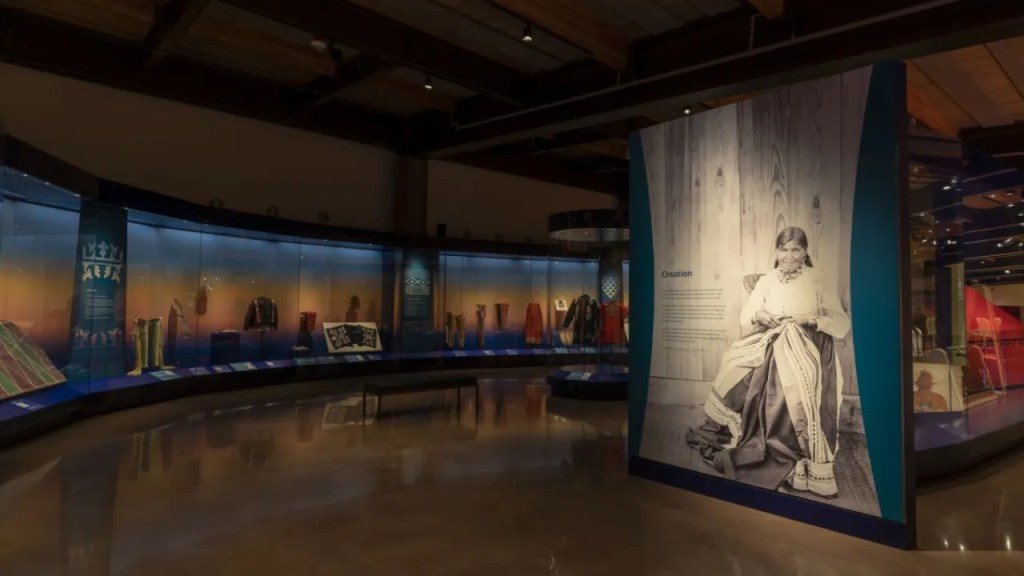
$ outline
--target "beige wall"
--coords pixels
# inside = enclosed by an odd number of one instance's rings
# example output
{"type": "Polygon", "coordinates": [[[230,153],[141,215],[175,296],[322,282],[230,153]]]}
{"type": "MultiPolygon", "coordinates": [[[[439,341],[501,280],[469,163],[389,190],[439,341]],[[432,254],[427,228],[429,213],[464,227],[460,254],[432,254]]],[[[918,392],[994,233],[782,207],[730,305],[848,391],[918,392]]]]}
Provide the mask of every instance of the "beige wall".
{"type": "Polygon", "coordinates": [[[102,177],[203,204],[216,196],[224,200],[226,207],[263,214],[271,203],[279,207],[282,217],[315,222],[318,210],[329,211],[332,223],[384,231],[392,228],[394,156],[389,151],[198,107],[6,65],[0,63],[0,122],[8,133],[59,158],[102,177]]]}
{"type": "Polygon", "coordinates": [[[999,285],[991,286],[992,296],[993,303],[1000,306],[1024,306],[1024,284],[1011,284],[1007,285],[999,285]]]}
{"type": "Polygon", "coordinates": [[[618,202],[608,195],[523,178],[441,161],[430,161],[429,182],[430,197],[428,217],[429,232],[433,235],[437,223],[446,223],[449,237],[462,238],[465,230],[472,231],[473,238],[494,240],[496,234],[502,234],[506,241],[523,241],[530,237],[535,242],[546,242],[548,214],[562,211],[593,208],[615,208],[618,202]]]}
{"type": "MultiPolygon", "coordinates": [[[[389,151],[177,102],[116,89],[0,63],[0,127],[9,134],[100,177],[203,204],[218,196],[228,208],[263,214],[269,205],[277,205],[283,218],[315,222],[318,211],[329,211],[331,224],[386,231],[394,229],[396,156],[389,151]]],[[[614,207],[615,201],[606,195],[433,160],[429,164],[428,232],[433,233],[437,222],[447,222],[450,236],[460,237],[468,228],[475,238],[493,239],[499,233],[511,241],[532,237],[539,242],[545,239],[548,213],[581,208],[614,207]]]]}

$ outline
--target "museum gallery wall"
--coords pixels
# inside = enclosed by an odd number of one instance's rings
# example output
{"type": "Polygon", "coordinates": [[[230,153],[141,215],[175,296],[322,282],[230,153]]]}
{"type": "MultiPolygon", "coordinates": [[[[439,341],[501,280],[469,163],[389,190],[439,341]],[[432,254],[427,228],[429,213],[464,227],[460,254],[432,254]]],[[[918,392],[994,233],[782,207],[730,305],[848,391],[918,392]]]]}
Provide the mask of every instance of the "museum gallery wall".
{"type": "Polygon", "coordinates": [[[907,546],[908,507],[905,478],[901,341],[899,212],[901,139],[906,115],[903,65],[888,63],[790,87],[634,133],[631,143],[631,210],[633,310],[630,455],[633,472],[844,531],[859,533],[847,520],[870,530],[873,521],[887,530],[861,535],[907,546]]]}

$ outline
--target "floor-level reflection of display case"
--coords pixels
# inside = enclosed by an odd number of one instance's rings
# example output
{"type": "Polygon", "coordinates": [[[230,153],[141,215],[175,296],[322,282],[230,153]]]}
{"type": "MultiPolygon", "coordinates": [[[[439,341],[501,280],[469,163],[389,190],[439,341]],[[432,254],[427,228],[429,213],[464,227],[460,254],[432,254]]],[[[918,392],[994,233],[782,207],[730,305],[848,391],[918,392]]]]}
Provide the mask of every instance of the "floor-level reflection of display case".
{"type": "Polygon", "coordinates": [[[628,267],[628,231],[623,214],[612,210],[590,210],[555,214],[550,217],[549,224],[552,252],[571,256],[566,258],[552,258],[549,268],[549,314],[555,319],[551,331],[551,339],[557,343],[552,363],[558,368],[548,376],[554,394],[580,397],[625,398],[629,369],[625,366],[628,343],[629,294],[628,267]],[[560,353],[581,353],[583,362],[570,365],[558,361],[560,353]]]}

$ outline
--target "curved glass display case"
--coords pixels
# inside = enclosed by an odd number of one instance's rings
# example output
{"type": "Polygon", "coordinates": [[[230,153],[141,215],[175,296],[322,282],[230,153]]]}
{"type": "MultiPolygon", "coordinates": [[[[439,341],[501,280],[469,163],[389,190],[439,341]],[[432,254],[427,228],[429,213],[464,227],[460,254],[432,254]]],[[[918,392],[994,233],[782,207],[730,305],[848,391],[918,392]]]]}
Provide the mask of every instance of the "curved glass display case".
{"type": "Polygon", "coordinates": [[[74,190],[8,166],[0,166],[0,445],[8,439],[8,424],[19,422],[21,437],[27,434],[26,416],[53,427],[44,413],[59,406],[65,415],[86,411],[85,397],[106,394],[101,411],[196,393],[301,380],[436,369],[518,366],[568,366],[576,378],[590,379],[606,366],[625,364],[628,298],[622,242],[589,245],[571,240],[553,247],[459,242],[457,251],[438,241],[405,248],[393,237],[207,208],[97,179],[74,190]]]}
{"type": "Polygon", "coordinates": [[[628,385],[628,368],[627,364],[629,331],[628,232],[624,214],[613,210],[586,210],[554,214],[549,219],[549,234],[553,253],[572,254],[570,259],[552,258],[549,281],[556,359],[559,354],[574,355],[582,362],[559,363],[548,379],[554,395],[585,398],[625,399],[628,385]]]}

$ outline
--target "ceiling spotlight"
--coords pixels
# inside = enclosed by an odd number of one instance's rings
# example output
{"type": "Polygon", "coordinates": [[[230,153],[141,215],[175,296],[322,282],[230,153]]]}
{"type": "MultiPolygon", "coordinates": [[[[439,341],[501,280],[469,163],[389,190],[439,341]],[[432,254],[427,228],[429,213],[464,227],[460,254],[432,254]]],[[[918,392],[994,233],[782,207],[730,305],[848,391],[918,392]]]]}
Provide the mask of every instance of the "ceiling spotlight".
{"type": "Polygon", "coordinates": [[[321,52],[325,52],[330,48],[330,43],[326,39],[318,37],[314,37],[310,42],[311,47],[315,50],[321,52]]]}
{"type": "Polygon", "coordinates": [[[951,188],[951,186],[950,185],[946,185],[942,187],[942,190],[950,190],[951,188]]]}
{"type": "Polygon", "coordinates": [[[532,43],[534,39],[533,34],[532,26],[528,22],[524,27],[521,38],[523,42],[528,43],[532,43]]]}
{"type": "Polygon", "coordinates": [[[687,106],[682,109],[684,115],[689,115],[692,113],[692,109],[688,106],[687,106]]]}
{"type": "Polygon", "coordinates": [[[423,87],[427,90],[433,90],[434,86],[433,87],[432,79],[430,75],[427,75],[424,80],[424,82],[423,87]]]}

